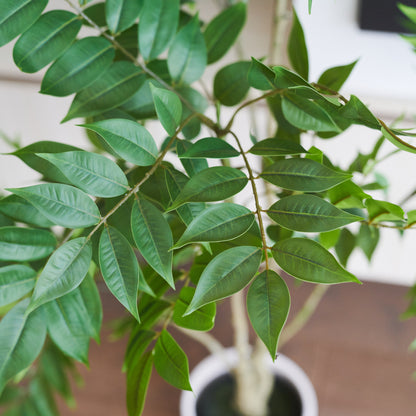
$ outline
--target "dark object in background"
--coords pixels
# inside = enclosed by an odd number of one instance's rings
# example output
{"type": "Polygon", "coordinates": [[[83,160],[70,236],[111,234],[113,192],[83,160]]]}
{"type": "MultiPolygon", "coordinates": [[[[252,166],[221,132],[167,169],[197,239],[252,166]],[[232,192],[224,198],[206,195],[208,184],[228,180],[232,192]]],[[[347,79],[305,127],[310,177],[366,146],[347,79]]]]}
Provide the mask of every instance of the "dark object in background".
{"type": "MultiPolygon", "coordinates": [[[[361,29],[366,30],[381,31],[386,32],[411,33],[415,31],[415,26],[408,22],[397,6],[398,0],[360,0],[359,9],[359,25],[361,29]]],[[[416,7],[416,0],[400,0],[400,3],[410,6],[416,7]]]]}

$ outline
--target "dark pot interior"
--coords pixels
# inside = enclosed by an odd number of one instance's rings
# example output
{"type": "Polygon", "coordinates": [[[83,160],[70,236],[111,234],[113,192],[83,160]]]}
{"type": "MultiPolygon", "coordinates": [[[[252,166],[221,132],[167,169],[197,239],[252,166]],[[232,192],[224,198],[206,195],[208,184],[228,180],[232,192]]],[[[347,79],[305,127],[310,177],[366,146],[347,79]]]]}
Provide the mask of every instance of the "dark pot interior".
{"type": "MultiPolygon", "coordinates": [[[[197,399],[197,416],[241,416],[233,407],[233,399],[235,387],[235,382],[233,377],[229,374],[224,374],[208,384],[197,399]]],[[[301,416],[302,412],[302,405],[299,393],[293,384],[286,378],[279,376],[275,376],[274,387],[272,395],[269,402],[269,411],[267,416],[301,416]]]]}

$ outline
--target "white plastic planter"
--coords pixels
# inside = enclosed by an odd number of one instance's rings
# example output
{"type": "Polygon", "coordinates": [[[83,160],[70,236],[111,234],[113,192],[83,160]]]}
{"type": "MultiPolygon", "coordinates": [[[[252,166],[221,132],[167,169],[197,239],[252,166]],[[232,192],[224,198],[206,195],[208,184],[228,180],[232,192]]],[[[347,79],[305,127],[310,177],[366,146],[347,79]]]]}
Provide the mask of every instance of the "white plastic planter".
{"type": "MultiPolygon", "coordinates": [[[[180,405],[180,416],[197,416],[196,411],[196,402],[199,395],[208,384],[216,378],[228,372],[227,362],[230,367],[234,366],[237,360],[237,355],[235,349],[231,348],[224,351],[225,356],[213,355],[209,356],[199,363],[193,370],[190,375],[190,382],[194,392],[183,391],[181,396],[180,405]]],[[[288,378],[298,391],[302,404],[302,416],[318,416],[318,403],[316,393],[313,386],[305,372],[293,361],[280,353],[274,364],[269,357],[265,357],[267,364],[272,372],[277,375],[288,378]]]]}

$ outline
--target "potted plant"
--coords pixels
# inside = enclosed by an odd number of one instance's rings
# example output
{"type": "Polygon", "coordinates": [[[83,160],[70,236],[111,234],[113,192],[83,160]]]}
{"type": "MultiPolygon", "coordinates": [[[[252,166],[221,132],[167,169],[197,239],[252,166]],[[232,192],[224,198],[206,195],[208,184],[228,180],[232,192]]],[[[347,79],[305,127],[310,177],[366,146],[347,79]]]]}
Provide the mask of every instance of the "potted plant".
{"type": "MultiPolygon", "coordinates": [[[[264,361],[264,350],[275,360],[280,335],[289,312],[290,296],[285,281],[278,275],[280,269],[297,279],[316,284],[311,300],[320,299],[328,285],[360,281],[343,267],[355,243],[370,257],[383,226],[408,229],[416,222],[416,210],[405,213],[400,206],[373,197],[370,190],[381,186],[368,174],[383,144],[416,154],[416,148],[403,138],[412,134],[386,125],[356,95],[346,98],[338,92],[356,63],[328,69],[315,83],[308,78],[308,56],[302,28],[295,13],[287,46],[291,69],[281,65],[282,48],[272,48],[272,58],[244,57],[216,69],[212,88],[201,81],[207,65],[217,64],[237,42],[246,19],[247,4],[231,0],[210,20],[202,21],[192,0],[66,1],[70,9],[45,11],[48,0],[0,1],[0,46],[19,36],[13,50],[13,60],[23,72],[34,73],[50,65],[43,77],[40,93],[58,96],[75,95],[64,121],[80,118],[94,150],[81,149],[66,143],[39,141],[12,153],[43,176],[40,184],[10,189],[0,201],[0,307],[0,400],[6,415],[57,414],[52,394],[56,392],[71,400],[67,379],[75,360],[87,364],[90,338],[99,339],[102,318],[101,303],[95,280],[100,278],[129,313],[118,330],[130,334],[124,364],[127,383],[127,414],[141,415],[153,367],[167,382],[182,390],[192,390],[186,355],[170,333],[174,326],[210,346],[213,341],[206,332],[213,327],[217,303],[230,296],[238,357],[234,371],[236,383],[234,406],[242,415],[265,416],[274,379],[264,361]],[[359,154],[347,171],[338,168],[318,147],[302,147],[302,134],[313,131],[318,138],[331,139],[356,123],[382,133],[371,154],[359,154]],[[269,113],[271,132],[256,131],[256,110],[269,113]],[[246,310],[259,340],[251,350],[247,341],[246,310]],[[351,243],[349,224],[358,225],[360,238],[351,243]],[[238,129],[242,117],[253,120],[250,130],[238,129]],[[79,35],[83,25],[90,36],[79,35]]],[[[307,320],[303,314],[287,331],[288,337],[307,320]]],[[[280,36],[284,36],[286,21],[279,21],[280,36]]],[[[286,10],[286,1],[277,5],[286,10]]]]}

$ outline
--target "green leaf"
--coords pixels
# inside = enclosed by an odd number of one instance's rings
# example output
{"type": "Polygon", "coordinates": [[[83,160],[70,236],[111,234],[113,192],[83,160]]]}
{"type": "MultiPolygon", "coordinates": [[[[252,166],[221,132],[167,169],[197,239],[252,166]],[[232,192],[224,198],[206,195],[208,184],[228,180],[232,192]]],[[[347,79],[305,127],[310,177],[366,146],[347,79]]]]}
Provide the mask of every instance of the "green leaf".
{"type": "Polygon", "coordinates": [[[173,237],[168,223],[159,210],[151,203],[144,199],[137,197],[134,202],[131,215],[131,224],[133,237],[137,247],[144,258],[151,267],[173,288],[174,284],[172,273],[172,254],[169,250],[173,244],[173,237]]]}
{"type": "Polygon", "coordinates": [[[105,282],[110,290],[123,306],[139,321],[138,308],[137,310],[139,276],[139,267],[137,259],[133,250],[128,241],[116,228],[106,226],[102,232],[99,245],[99,261],[102,274],[105,282]]]}
{"type": "Polygon", "coordinates": [[[251,323],[259,338],[263,341],[270,353],[274,361],[276,357],[277,346],[279,337],[287,318],[290,307],[290,294],[285,282],[277,273],[271,270],[266,270],[255,278],[249,289],[247,296],[247,310],[251,323]]]}
{"type": "Polygon", "coordinates": [[[92,245],[90,241],[87,241],[85,237],[80,237],[69,241],[59,247],[51,256],[45,266],[38,279],[28,308],[28,312],[32,311],[45,303],[65,295],[79,286],[87,274],[90,264],[92,256],[92,245]]]}
{"type": "Polygon", "coordinates": [[[62,153],[39,153],[36,155],[55,165],[68,179],[72,184],[89,194],[99,197],[114,197],[124,194],[129,188],[127,179],[123,172],[117,164],[104,156],[90,152],[82,151],[71,151],[62,153]]]}
{"type": "Polygon", "coordinates": [[[338,258],[341,264],[346,267],[349,258],[356,245],[356,239],[354,235],[347,229],[345,228],[340,231],[340,235],[338,240],[335,246],[335,251],[338,258]]]}
{"type": "Polygon", "coordinates": [[[30,381],[28,386],[30,395],[28,400],[30,408],[38,415],[47,416],[56,416],[58,412],[57,406],[54,398],[52,392],[51,386],[45,381],[43,377],[36,377],[30,381]]]}
{"type": "Polygon", "coordinates": [[[76,95],[67,114],[62,122],[78,117],[91,117],[102,113],[106,111],[119,106],[129,99],[142,85],[146,77],[143,72],[131,62],[124,61],[115,62],[97,79],[91,84],[76,95]]]}
{"type": "Polygon", "coordinates": [[[166,381],[175,387],[184,390],[192,391],[189,381],[189,367],[187,357],[171,335],[164,329],[161,334],[155,346],[154,353],[154,365],[159,375],[166,381]]]}
{"type": "Polygon", "coordinates": [[[225,298],[241,290],[248,284],[257,272],[261,261],[262,251],[259,247],[243,246],[239,246],[223,251],[211,260],[200,277],[195,294],[186,312],[186,316],[190,314],[206,304],[225,298]]]}
{"type": "Polygon", "coordinates": [[[312,6],[312,1],[314,0],[308,0],[308,10],[309,14],[311,14],[312,6]]]}
{"type": "Polygon", "coordinates": [[[260,176],[264,179],[273,184],[283,188],[297,191],[312,192],[320,192],[331,188],[351,178],[352,175],[333,170],[315,161],[307,159],[285,159],[278,161],[266,168],[260,176]]]}
{"type": "Polygon", "coordinates": [[[173,247],[176,249],[193,242],[214,242],[230,240],[236,238],[244,233],[250,228],[254,221],[254,214],[246,207],[232,203],[221,203],[210,206],[200,213],[189,225],[181,237],[173,247]]]}
{"type": "Polygon", "coordinates": [[[318,243],[312,240],[301,238],[290,238],[276,243],[272,249],[273,256],[277,263],[284,271],[301,280],[317,283],[330,284],[349,282],[355,282],[360,283],[356,277],[342,268],[333,256],[324,248],[318,243]]]}
{"type": "Polygon", "coordinates": [[[158,118],[164,128],[169,135],[172,136],[174,135],[178,126],[181,121],[182,111],[182,106],[181,102],[179,98],[174,92],[170,91],[160,88],[156,88],[152,83],[150,86],[153,97],[155,107],[158,118]]]}
{"type": "Polygon", "coordinates": [[[54,223],[50,221],[44,216],[32,205],[23,198],[19,197],[16,195],[10,195],[1,199],[0,200],[0,212],[17,221],[22,222],[36,226],[46,228],[48,228],[54,225],[54,223]]]}
{"type": "Polygon", "coordinates": [[[363,125],[370,128],[379,130],[382,127],[379,121],[363,103],[355,96],[351,95],[349,100],[347,104],[341,107],[340,114],[345,119],[349,120],[355,124],[363,125]]]}
{"type": "Polygon", "coordinates": [[[43,78],[40,93],[56,96],[65,96],[79,91],[86,87],[94,81],[110,66],[115,54],[113,45],[104,38],[92,37],[87,37],[77,41],[68,49],[64,53],[48,70],[43,78]]]}
{"type": "Polygon", "coordinates": [[[361,224],[358,234],[356,238],[356,242],[357,246],[361,248],[363,252],[369,261],[371,261],[373,255],[378,244],[380,237],[380,232],[378,228],[370,226],[366,224],[361,224]]]}
{"type": "Polygon", "coordinates": [[[26,309],[30,299],[25,299],[10,310],[0,322],[0,332],[2,336],[0,338],[0,395],[8,381],[30,365],[38,355],[44,343],[46,332],[44,321],[42,314],[38,313],[27,314],[26,309]]]}
{"type": "Polygon", "coordinates": [[[46,303],[42,308],[47,324],[48,332],[54,342],[64,353],[77,360],[88,365],[88,354],[90,339],[93,336],[98,342],[102,316],[102,312],[99,294],[97,288],[93,279],[88,275],[79,286],[64,296],[46,303]]]}
{"type": "MultiPolygon", "coordinates": [[[[416,210],[412,210],[407,212],[407,227],[410,227],[416,223],[416,210]]],[[[1,209],[1,204],[0,207],[1,209]]]]}
{"type": "Polygon", "coordinates": [[[139,32],[139,45],[140,53],[146,61],[151,61],[160,55],[170,44],[173,39],[177,29],[179,18],[179,0],[145,0],[140,17],[139,32]]]}
{"type": "Polygon", "coordinates": [[[332,204],[336,205],[337,207],[342,209],[353,208],[364,208],[363,200],[371,197],[367,194],[358,186],[349,180],[334,187],[328,191],[328,196],[332,204]]]}
{"type": "Polygon", "coordinates": [[[82,26],[82,22],[79,16],[67,11],[61,10],[53,10],[44,14],[19,38],[14,47],[13,52],[13,58],[15,63],[22,72],[33,73],[41,69],[60,56],[71,44],[82,26]]]}
{"type": "Polygon", "coordinates": [[[301,145],[295,142],[285,139],[269,138],[258,142],[248,151],[251,153],[256,155],[267,156],[277,156],[294,155],[298,155],[304,153],[308,153],[301,145]]]}
{"type": "Polygon", "coordinates": [[[368,211],[369,219],[370,223],[378,223],[384,221],[399,221],[403,222],[404,218],[404,213],[403,209],[399,206],[385,201],[375,200],[370,198],[365,201],[365,205],[368,211]]]}
{"type": "Polygon", "coordinates": [[[191,287],[183,287],[177,300],[174,307],[172,319],[175,324],[181,327],[193,330],[202,331],[208,331],[213,328],[216,314],[216,307],[215,303],[211,303],[204,306],[189,315],[183,316],[190,304],[195,292],[195,289],[191,287]]]}
{"type": "Polygon", "coordinates": [[[251,65],[249,69],[248,76],[248,81],[249,85],[257,89],[264,90],[268,90],[276,88],[274,82],[275,76],[275,72],[270,68],[254,58],[252,58],[251,65]]]}
{"type": "Polygon", "coordinates": [[[283,89],[300,86],[304,86],[311,87],[309,83],[300,76],[294,72],[282,66],[274,66],[272,71],[276,74],[273,82],[274,88],[283,89]]]}
{"type": "Polygon", "coordinates": [[[68,183],[68,179],[53,165],[45,160],[36,155],[36,153],[59,153],[69,151],[82,150],[78,148],[67,144],[49,141],[39,141],[17,150],[11,154],[16,156],[20,159],[27,165],[38,172],[42,174],[45,178],[54,182],[68,183]]]}
{"type": "Polygon", "coordinates": [[[205,69],[207,62],[207,53],[204,38],[201,32],[198,15],[195,15],[176,35],[169,50],[168,57],[168,66],[169,72],[173,80],[178,84],[190,84],[201,77],[205,69]]]}
{"type": "Polygon", "coordinates": [[[337,66],[332,68],[327,69],[320,77],[318,81],[318,85],[322,85],[335,91],[339,91],[342,86],[348,78],[358,61],[358,59],[350,64],[341,66],[337,66]]]}
{"type": "Polygon", "coordinates": [[[268,216],[282,226],[292,230],[304,232],[323,232],[342,227],[353,222],[362,220],[363,218],[341,210],[319,197],[313,195],[305,194],[303,195],[293,195],[281,199],[271,206],[267,211],[268,216]]]}
{"type": "Polygon", "coordinates": [[[127,375],[134,368],[135,364],[140,358],[150,344],[157,336],[155,332],[143,329],[141,323],[135,322],[135,325],[131,331],[125,354],[123,366],[123,371],[127,371],[127,375]]]}
{"type": "Polygon", "coordinates": [[[17,264],[1,267],[0,268],[0,307],[13,303],[31,291],[35,285],[36,273],[33,269],[28,266],[17,264]]]}
{"type": "Polygon", "coordinates": [[[327,112],[316,102],[302,97],[294,93],[287,92],[282,99],[282,107],[283,115],[289,123],[298,128],[304,130],[309,130],[323,132],[341,132],[341,130],[327,112]]]}
{"type": "Polygon", "coordinates": [[[383,123],[385,122],[380,121],[381,125],[382,125],[381,130],[382,133],[384,137],[392,143],[398,148],[405,151],[412,153],[416,153],[416,147],[408,143],[401,139],[390,129],[383,123]]]}
{"type": "Polygon", "coordinates": [[[55,236],[48,231],[29,228],[10,226],[0,227],[0,260],[5,261],[29,261],[38,260],[46,257],[53,252],[57,244],[55,236]]]}
{"type": "Polygon", "coordinates": [[[126,160],[139,166],[148,166],[153,164],[157,158],[158,150],[155,142],[152,136],[141,124],[125,119],[111,119],[97,122],[90,124],[81,125],[86,128],[94,131],[104,138],[104,139],[118,155],[126,160]]]}
{"type": "Polygon", "coordinates": [[[87,227],[98,223],[100,219],[100,214],[97,207],[90,197],[83,192],[69,185],[52,183],[31,186],[22,188],[8,189],[12,193],[24,198],[38,209],[41,213],[55,224],[70,228],[74,228],[87,227]]]}
{"type": "Polygon", "coordinates": [[[252,63],[248,61],[240,61],[226,66],[219,70],[215,76],[214,81],[214,96],[219,100],[221,104],[228,106],[233,106],[242,101],[247,94],[250,87],[248,79],[248,73],[252,63]]]}
{"type": "Polygon", "coordinates": [[[176,151],[184,168],[188,175],[192,177],[197,173],[209,167],[207,161],[203,159],[182,159],[181,157],[193,144],[188,142],[184,140],[176,140],[176,151]]]}
{"type": "Polygon", "coordinates": [[[127,381],[126,385],[127,391],[127,395],[126,399],[128,414],[130,416],[138,416],[142,414],[143,409],[153,367],[153,351],[149,351],[135,359],[133,364],[127,371],[127,381]]]}
{"type": "Polygon", "coordinates": [[[134,24],[135,20],[138,18],[142,5],[142,1],[134,0],[107,0],[105,5],[105,9],[107,25],[109,29],[112,33],[118,33],[123,31],[127,29],[134,24]]]}
{"type": "Polygon", "coordinates": [[[49,0],[14,0],[12,1],[3,2],[0,9],[0,47],[4,45],[26,30],[38,19],[49,0]]]}
{"type": "Polygon", "coordinates": [[[301,75],[304,79],[308,79],[309,72],[309,68],[308,53],[304,33],[302,27],[295,10],[293,10],[293,17],[292,28],[289,36],[288,45],[288,54],[290,62],[295,71],[301,75]]]}
{"type": "Polygon", "coordinates": [[[340,229],[336,229],[331,231],[320,233],[319,238],[319,242],[324,248],[329,249],[335,246],[338,241],[339,237],[340,237],[341,231],[340,229]]]}
{"type": "Polygon", "coordinates": [[[230,167],[216,166],[204,170],[197,173],[191,177],[169,209],[172,210],[177,208],[186,202],[208,202],[224,200],[238,193],[246,186],[248,179],[245,174],[238,170],[230,167]]]}
{"type": "Polygon", "coordinates": [[[246,21],[247,8],[246,4],[242,2],[239,2],[228,8],[216,16],[207,26],[204,32],[204,36],[207,49],[208,58],[207,63],[211,64],[217,61],[225,55],[235,42],[246,21]]]}
{"type": "Polygon", "coordinates": [[[180,158],[191,159],[219,158],[223,159],[226,158],[230,158],[240,156],[240,153],[233,147],[225,141],[221,139],[214,137],[208,137],[199,140],[193,144],[183,153],[179,155],[180,158]]]}

